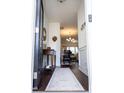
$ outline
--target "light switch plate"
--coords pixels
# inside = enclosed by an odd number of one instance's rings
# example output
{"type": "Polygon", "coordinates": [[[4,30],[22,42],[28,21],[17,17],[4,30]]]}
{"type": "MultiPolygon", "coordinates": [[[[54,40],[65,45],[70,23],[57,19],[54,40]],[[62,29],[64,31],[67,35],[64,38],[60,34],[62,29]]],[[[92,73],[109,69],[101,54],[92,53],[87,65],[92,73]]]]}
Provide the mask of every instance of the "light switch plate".
{"type": "Polygon", "coordinates": [[[35,29],[35,33],[39,33],[39,28],[37,26],[35,29]]]}
{"type": "Polygon", "coordinates": [[[34,77],[32,78],[37,79],[37,72],[34,72],[34,77]]]}
{"type": "Polygon", "coordinates": [[[89,22],[92,22],[92,14],[89,14],[88,16],[89,22]]]}

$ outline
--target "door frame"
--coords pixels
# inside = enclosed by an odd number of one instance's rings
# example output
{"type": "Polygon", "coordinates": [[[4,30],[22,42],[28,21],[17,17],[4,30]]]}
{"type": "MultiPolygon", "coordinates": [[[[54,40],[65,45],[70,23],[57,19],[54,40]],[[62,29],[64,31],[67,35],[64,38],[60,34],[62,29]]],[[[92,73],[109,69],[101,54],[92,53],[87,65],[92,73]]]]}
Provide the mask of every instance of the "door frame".
{"type": "Polygon", "coordinates": [[[43,8],[43,4],[42,0],[35,0],[34,2],[35,4],[34,15],[35,13],[34,17],[35,15],[34,21],[35,19],[34,25],[33,40],[34,38],[33,42],[32,51],[32,80],[31,78],[32,82],[32,90],[37,90],[40,82],[40,74],[41,68],[38,67],[41,65],[43,64],[41,64],[42,58],[42,50],[43,46],[42,46],[43,44],[41,43],[44,43],[39,41],[42,39],[42,35],[43,31],[42,33],[43,25],[43,17],[44,13],[43,8]]]}
{"type": "MultiPolygon", "coordinates": [[[[91,23],[93,22],[89,21],[89,17],[92,17],[92,0],[84,0],[85,2],[85,13],[86,27],[86,31],[87,45],[87,61],[88,65],[87,63],[88,68],[88,72],[89,84],[89,93],[91,93],[91,86],[92,82],[91,79],[92,78],[91,75],[92,77],[91,73],[92,75],[91,70],[91,66],[90,53],[90,49],[89,44],[90,46],[89,37],[90,39],[89,34],[91,30],[91,23]]],[[[32,71],[31,69],[32,73],[31,71],[32,75],[31,78],[32,86],[31,84],[32,89],[32,93],[34,88],[33,87],[33,81],[35,76],[34,69],[34,55],[35,45],[34,41],[36,40],[32,40],[32,45],[33,43],[32,48],[32,60],[31,58],[32,62],[32,71]]],[[[36,14],[38,1],[43,1],[41,0],[34,0],[34,7],[35,5],[34,9],[35,7],[34,12],[35,16],[34,14],[35,18],[32,20],[35,20],[36,23],[36,14]]],[[[37,29],[35,24],[34,28],[34,32],[32,32],[33,34],[33,39],[35,39],[35,33],[37,33],[37,32],[41,30],[39,29],[37,29]]],[[[40,5],[39,7],[41,7],[40,5]]],[[[41,13],[42,15],[42,12],[41,13]]],[[[92,18],[91,19],[92,21],[92,18]]],[[[40,45],[40,42],[39,43],[40,45]]]]}

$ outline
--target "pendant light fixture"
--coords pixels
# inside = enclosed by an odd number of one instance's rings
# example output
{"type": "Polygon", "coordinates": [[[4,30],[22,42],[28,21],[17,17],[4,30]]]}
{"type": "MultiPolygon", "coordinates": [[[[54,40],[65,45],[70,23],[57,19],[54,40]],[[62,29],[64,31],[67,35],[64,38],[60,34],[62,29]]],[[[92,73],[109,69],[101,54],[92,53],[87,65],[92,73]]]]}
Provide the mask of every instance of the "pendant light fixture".
{"type": "Polygon", "coordinates": [[[69,35],[67,39],[66,37],[66,41],[70,42],[75,43],[78,41],[76,40],[75,39],[71,37],[71,33],[69,31],[69,35]]]}

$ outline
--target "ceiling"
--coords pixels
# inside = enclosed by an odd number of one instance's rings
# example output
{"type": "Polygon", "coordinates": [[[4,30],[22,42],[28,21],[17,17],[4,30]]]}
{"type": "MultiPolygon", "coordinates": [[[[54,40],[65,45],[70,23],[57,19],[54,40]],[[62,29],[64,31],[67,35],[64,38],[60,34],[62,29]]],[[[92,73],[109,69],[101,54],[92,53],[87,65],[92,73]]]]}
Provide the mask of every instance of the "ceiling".
{"type": "MultiPolygon", "coordinates": [[[[62,44],[63,44],[67,45],[68,43],[69,42],[65,39],[69,36],[69,32],[71,35],[71,37],[77,40],[78,40],[77,29],[77,13],[80,6],[81,0],[65,0],[65,2],[61,3],[56,0],[44,0],[44,6],[45,12],[49,20],[49,22],[59,22],[61,27],[64,27],[64,29],[61,29],[61,38],[62,44]]],[[[75,43],[76,45],[78,44],[76,43],[75,43]]]]}
{"type": "Polygon", "coordinates": [[[60,25],[63,27],[77,27],[77,11],[80,5],[81,0],[65,0],[65,2],[61,3],[56,0],[44,0],[44,6],[47,16],[48,17],[50,22],[60,22],[60,25]]]}
{"type": "Polygon", "coordinates": [[[73,37],[78,34],[77,31],[77,29],[75,28],[63,28],[65,29],[61,30],[61,36],[64,37],[65,36],[66,37],[70,35],[73,37]]]}

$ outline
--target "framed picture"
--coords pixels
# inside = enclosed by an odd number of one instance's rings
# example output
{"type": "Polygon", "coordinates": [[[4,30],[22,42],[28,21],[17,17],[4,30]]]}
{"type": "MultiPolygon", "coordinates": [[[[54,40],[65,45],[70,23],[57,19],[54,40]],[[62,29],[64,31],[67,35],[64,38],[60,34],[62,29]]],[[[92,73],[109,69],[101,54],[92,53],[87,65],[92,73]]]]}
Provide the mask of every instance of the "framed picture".
{"type": "Polygon", "coordinates": [[[57,39],[57,37],[55,36],[53,36],[52,39],[55,43],[57,39]]]}

